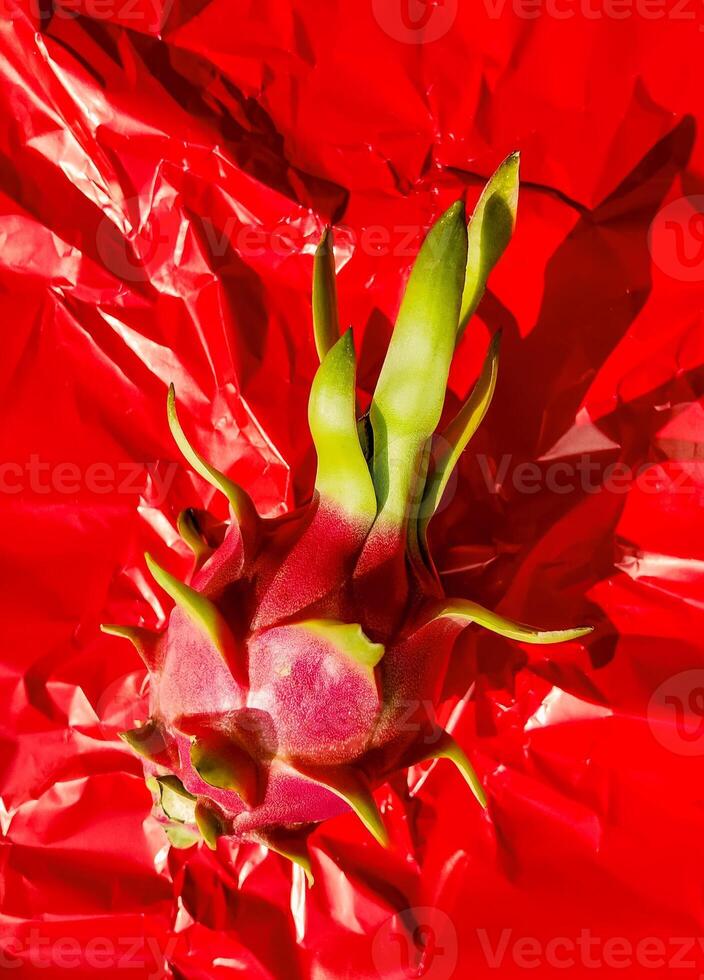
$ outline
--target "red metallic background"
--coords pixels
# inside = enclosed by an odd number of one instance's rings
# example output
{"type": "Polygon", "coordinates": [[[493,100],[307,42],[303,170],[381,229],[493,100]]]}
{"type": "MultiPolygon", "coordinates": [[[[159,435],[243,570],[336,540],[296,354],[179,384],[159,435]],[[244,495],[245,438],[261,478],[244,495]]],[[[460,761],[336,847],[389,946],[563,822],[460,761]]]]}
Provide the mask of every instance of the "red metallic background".
{"type": "Polygon", "coordinates": [[[704,848],[704,521],[704,337],[703,8],[653,0],[485,0],[478,2],[399,0],[195,0],[84,0],[58,5],[4,1],[1,27],[0,424],[2,654],[0,664],[0,968],[12,976],[337,978],[348,977],[699,976],[702,953],[704,848]],[[139,766],[115,733],[143,716],[143,668],[132,648],[97,632],[100,621],[160,623],[165,607],[144,571],[143,550],[185,575],[189,561],[174,528],[180,508],[210,501],[212,490],[183,466],[167,429],[166,384],[176,382],[183,421],[204,453],[250,490],[262,512],[273,514],[303,499],[311,486],[312,447],[306,421],[307,392],[316,366],[309,302],[313,250],[325,223],[335,224],[342,319],[355,325],[362,391],[372,387],[411,258],[429,222],[458,195],[472,207],[484,180],[513,148],[522,152],[517,233],[462,344],[452,376],[453,406],[472,384],[492,330],[504,327],[500,373],[494,405],[460,467],[460,480],[434,531],[434,552],[450,591],[539,625],[596,624],[588,645],[526,649],[488,634],[468,632],[446,686],[443,709],[486,784],[490,810],[482,814],[454,769],[441,765],[378,793],[394,842],[384,853],[350,817],[330,821],[311,837],[316,886],[308,893],[282,860],[250,845],[167,852],[139,766]]]}

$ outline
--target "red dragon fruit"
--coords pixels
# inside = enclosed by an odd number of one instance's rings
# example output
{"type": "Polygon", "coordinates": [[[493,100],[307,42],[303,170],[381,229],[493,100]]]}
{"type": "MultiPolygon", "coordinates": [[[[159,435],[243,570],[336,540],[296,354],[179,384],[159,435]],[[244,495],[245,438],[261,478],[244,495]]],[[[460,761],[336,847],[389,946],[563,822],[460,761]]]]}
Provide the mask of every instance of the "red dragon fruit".
{"type": "Polygon", "coordinates": [[[212,467],[190,446],[178,420],[173,385],[168,395],[168,420],[176,442],[193,469],[228,497],[232,520],[222,533],[206,514],[189,509],[177,521],[180,533],[196,557],[190,584],[183,584],[146,555],[149,572],[175,603],[165,632],[105,625],[103,631],[131,639],[150,673],[150,718],[121,737],[141,756],[170,841],[187,847],[201,837],[213,849],[221,835],[262,843],[311,872],[305,837],[316,823],[351,809],[381,845],[388,837],[372,792],[394,771],[435,757],[453,761],[482,806],[485,794],[465,752],[427,713],[437,699],[456,638],[471,623],[524,643],[555,643],[583,636],[589,627],[543,632],[506,619],[465,598],[446,598],[428,550],[427,529],[458,459],[488,408],[497,376],[498,335],[492,343],[478,382],[456,417],[438,434],[453,349],[482,296],[488,275],[512,236],[518,193],[518,154],[509,156],[488,182],[467,226],[462,202],[454,203],[429,230],[412,270],[368,413],[358,418],[355,351],[351,329],[340,337],[331,235],[326,233],[315,255],[312,322],[321,363],[311,386],[309,423],[319,465],[310,502],[282,518],[262,520],[246,492],[212,467]]]}

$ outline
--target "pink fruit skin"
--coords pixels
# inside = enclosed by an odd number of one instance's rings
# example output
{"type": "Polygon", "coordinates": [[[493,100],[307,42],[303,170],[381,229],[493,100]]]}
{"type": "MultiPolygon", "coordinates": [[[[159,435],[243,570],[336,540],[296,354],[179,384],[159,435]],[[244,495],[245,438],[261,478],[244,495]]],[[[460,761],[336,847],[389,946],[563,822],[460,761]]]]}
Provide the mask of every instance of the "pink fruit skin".
{"type": "Polygon", "coordinates": [[[298,627],[283,626],[269,629],[253,636],[248,644],[250,685],[248,704],[268,713],[274,721],[278,742],[278,754],[312,765],[348,763],[359,757],[365,750],[380,710],[375,672],[352,661],[330,644],[298,627]]]}
{"type": "Polygon", "coordinates": [[[374,610],[381,602],[369,603],[370,580],[355,576],[355,566],[365,540],[357,525],[315,498],[309,507],[266,527],[257,554],[246,559],[242,537],[234,522],[217,549],[192,579],[192,585],[216,604],[228,621],[249,679],[248,687],[241,685],[209,638],[178,606],[172,611],[159,654],[160,667],[151,676],[151,712],[172,748],[173,769],[189,792],[213,805],[233,836],[252,836],[256,831],[318,822],[349,809],[345,801],[308,777],[309,771],[355,764],[375,786],[433,723],[428,710],[447,664],[457,627],[441,622],[414,629],[412,624],[426,597],[417,597],[417,585],[402,554],[389,548],[390,540],[377,541],[375,573],[395,593],[410,595],[403,622],[377,667],[365,666],[300,623],[312,617],[360,624],[371,637],[377,634],[374,610]],[[196,731],[230,736],[247,749],[258,768],[259,797],[254,805],[247,805],[236,791],[208,785],[194,768],[190,758],[191,737],[196,731]]]}

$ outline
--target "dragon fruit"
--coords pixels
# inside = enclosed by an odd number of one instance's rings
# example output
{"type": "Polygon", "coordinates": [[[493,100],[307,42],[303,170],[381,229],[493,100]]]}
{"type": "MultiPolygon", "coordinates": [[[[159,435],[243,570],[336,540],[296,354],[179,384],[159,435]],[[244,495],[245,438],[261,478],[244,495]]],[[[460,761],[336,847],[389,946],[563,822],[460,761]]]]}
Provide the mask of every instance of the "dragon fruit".
{"type": "Polygon", "coordinates": [[[454,467],[489,406],[497,377],[498,334],[492,343],[478,381],[459,413],[438,434],[449,370],[456,345],[485,288],[487,277],[513,234],[518,193],[518,154],[511,154],[490,178],[467,225],[462,201],[452,205],[430,229],[413,266],[369,410],[360,417],[356,388],[356,359],[351,328],[340,336],[331,232],[326,231],[314,257],[313,326],[320,363],[309,397],[309,426],[317,454],[317,475],[310,502],[282,518],[262,519],[245,491],[211,466],[190,446],[178,419],[173,385],[168,393],[167,416],[176,443],[193,469],[228,497],[232,521],[223,529],[204,513],[189,509],[178,518],[178,530],[196,559],[190,584],[184,584],[146,555],[151,576],[175,603],[165,632],[105,624],[103,631],[131,639],[150,673],[150,718],[120,737],[141,756],[169,839],[176,846],[189,846],[201,838],[213,849],[221,835],[261,843],[312,873],[306,838],[314,824],[351,810],[382,846],[389,838],[372,792],[397,770],[431,759],[447,759],[456,766],[483,807],[485,793],[463,748],[429,716],[429,705],[436,703],[456,638],[471,623],[525,643],[557,643],[585,635],[590,627],[542,631],[508,620],[467,599],[446,597],[428,549],[428,525],[441,500],[454,467]]]}

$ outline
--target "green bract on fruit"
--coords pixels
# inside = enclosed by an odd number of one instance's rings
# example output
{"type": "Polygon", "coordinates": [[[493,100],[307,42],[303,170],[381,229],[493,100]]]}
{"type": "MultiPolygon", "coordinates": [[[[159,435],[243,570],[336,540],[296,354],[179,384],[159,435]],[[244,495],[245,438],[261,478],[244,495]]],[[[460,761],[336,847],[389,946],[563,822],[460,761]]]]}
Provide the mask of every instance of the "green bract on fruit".
{"type": "Polygon", "coordinates": [[[172,844],[186,847],[201,837],[213,849],[221,835],[260,842],[302,866],[311,876],[305,837],[314,824],[351,809],[382,845],[388,837],[372,792],[392,772],[430,758],[446,758],[456,765],[483,806],[484,792],[463,749],[428,716],[428,706],[437,698],[457,634],[471,623],[526,643],[555,643],[585,635],[590,628],[541,631],[505,619],[467,599],[445,597],[428,549],[427,530],[457,461],[487,410],[496,382],[498,343],[493,341],[477,385],[455,418],[438,434],[450,364],[459,337],[482,296],[488,276],[512,235],[518,194],[518,154],[508,157],[489,181],[467,226],[462,202],[455,203],[431,228],[414,264],[368,414],[358,420],[355,352],[351,330],[340,336],[331,235],[325,235],[315,256],[312,315],[320,364],[310,392],[309,422],[318,462],[315,487],[309,503],[283,518],[263,520],[245,491],[209,465],[189,444],[178,420],[173,386],[168,393],[168,420],[176,442],[192,467],[228,497],[232,520],[222,535],[196,510],[181,514],[178,529],[196,557],[190,584],[179,581],[146,555],[148,570],[175,603],[165,632],[104,625],[103,630],[132,640],[150,674],[150,718],[121,737],[142,757],[172,844]]]}

